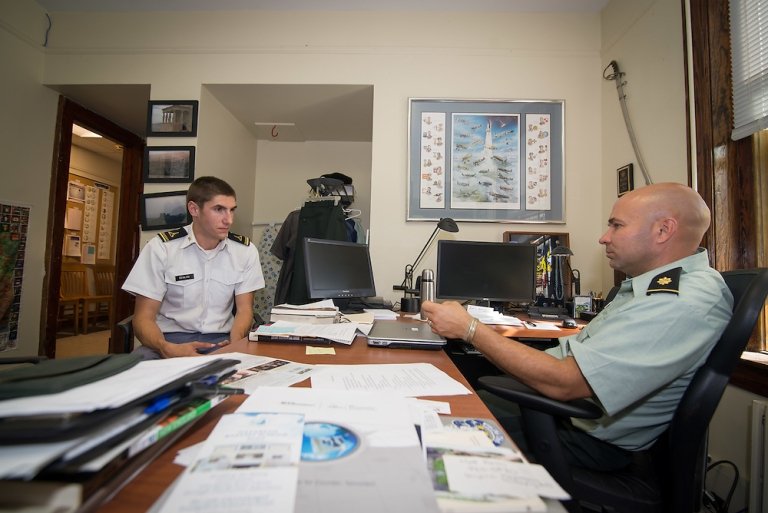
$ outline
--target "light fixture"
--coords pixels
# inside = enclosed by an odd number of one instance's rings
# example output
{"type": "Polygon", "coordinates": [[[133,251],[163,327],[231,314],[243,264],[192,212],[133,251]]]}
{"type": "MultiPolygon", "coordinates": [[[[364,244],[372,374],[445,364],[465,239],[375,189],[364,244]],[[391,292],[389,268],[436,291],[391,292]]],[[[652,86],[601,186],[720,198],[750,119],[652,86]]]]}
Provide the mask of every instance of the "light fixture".
{"type": "Polygon", "coordinates": [[[573,269],[570,265],[569,257],[574,255],[570,248],[563,246],[557,246],[551,250],[550,254],[555,260],[557,267],[555,275],[555,299],[560,300],[564,299],[563,287],[564,285],[564,267],[567,262],[574,293],[571,293],[571,299],[574,295],[580,295],[580,271],[577,269],[573,269]]]}
{"type": "Polygon", "coordinates": [[[450,218],[441,218],[438,222],[430,237],[413,263],[405,266],[405,276],[403,281],[400,286],[394,285],[392,290],[402,290],[404,293],[401,303],[401,312],[412,313],[420,312],[420,299],[417,297],[408,297],[419,292],[413,288],[413,277],[414,271],[430,246],[434,241],[439,231],[441,230],[452,233],[457,233],[459,229],[455,221],[450,218]]]}
{"type": "Polygon", "coordinates": [[[80,137],[87,138],[102,138],[102,136],[83,127],[73,123],[72,128],[72,133],[80,137]]]}

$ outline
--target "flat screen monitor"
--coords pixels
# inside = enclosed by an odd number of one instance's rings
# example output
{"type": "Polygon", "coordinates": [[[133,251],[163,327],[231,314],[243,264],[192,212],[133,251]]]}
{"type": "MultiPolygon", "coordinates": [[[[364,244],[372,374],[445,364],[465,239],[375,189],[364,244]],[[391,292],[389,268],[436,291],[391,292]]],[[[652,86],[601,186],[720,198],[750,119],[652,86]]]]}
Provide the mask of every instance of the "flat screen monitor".
{"type": "Polygon", "coordinates": [[[304,263],[309,297],[315,299],[333,299],[338,306],[343,309],[348,305],[350,300],[375,296],[375,288],[368,245],[342,241],[311,238],[305,238],[303,243],[304,253],[304,263]]]}
{"type": "Polygon", "coordinates": [[[536,247],[529,244],[519,244],[500,242],[478,242],[447,240],[439,240],[438,248],[436,298],[443,299],[473,300],[479,302],[499,302],[532,303],[535,299],[536,259],[536,247]]]}

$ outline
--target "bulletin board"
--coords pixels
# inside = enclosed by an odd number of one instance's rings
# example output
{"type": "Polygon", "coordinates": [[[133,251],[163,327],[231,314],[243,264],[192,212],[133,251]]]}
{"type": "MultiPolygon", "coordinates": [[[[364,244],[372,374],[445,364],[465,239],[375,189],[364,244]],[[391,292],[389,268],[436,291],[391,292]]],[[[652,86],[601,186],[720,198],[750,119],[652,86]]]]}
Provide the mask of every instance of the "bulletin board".
{"type": "Polygon", "coordinates": [[[70,172],[67,190],[67,203],[64,224],[63,262],[76,262],[88,265],[113,263],[114,259],[117,223],[117,208],[119,196],[119,187],[75,174],[70,172]]]}

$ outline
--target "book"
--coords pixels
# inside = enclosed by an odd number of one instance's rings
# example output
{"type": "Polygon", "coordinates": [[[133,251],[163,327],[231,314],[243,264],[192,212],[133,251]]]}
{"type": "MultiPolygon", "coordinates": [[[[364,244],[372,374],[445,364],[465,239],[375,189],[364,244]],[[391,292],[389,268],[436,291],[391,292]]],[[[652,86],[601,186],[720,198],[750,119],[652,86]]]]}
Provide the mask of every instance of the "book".
{"type": "Polygon", "coordinates": [[[275,308],[271,309],[270,318],[270,322],[280,321],[280,320],[299,323],[318,324],[332,324],[338,322],[339,318],[338,310],[316,309],[307,310],[301,309],[275,308]]]}

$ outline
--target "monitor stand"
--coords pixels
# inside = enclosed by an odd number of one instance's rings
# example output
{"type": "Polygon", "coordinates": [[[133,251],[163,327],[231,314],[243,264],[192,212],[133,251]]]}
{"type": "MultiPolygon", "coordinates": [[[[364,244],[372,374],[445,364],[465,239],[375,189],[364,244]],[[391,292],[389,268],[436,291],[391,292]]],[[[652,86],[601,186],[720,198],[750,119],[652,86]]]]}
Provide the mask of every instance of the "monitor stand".
{"type": "Polygon", "coordinates": [[[358,298],[334,298],[333,302],[339,309],[341,313],[346,314],[364,313],[365,304],[358,298]]]}

